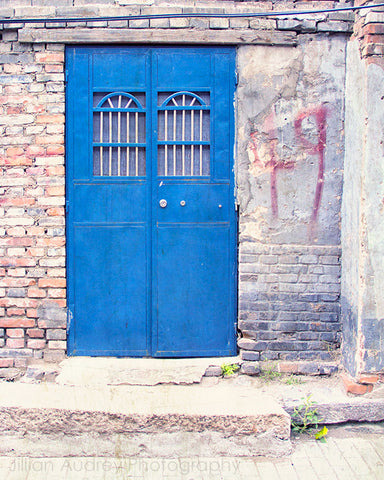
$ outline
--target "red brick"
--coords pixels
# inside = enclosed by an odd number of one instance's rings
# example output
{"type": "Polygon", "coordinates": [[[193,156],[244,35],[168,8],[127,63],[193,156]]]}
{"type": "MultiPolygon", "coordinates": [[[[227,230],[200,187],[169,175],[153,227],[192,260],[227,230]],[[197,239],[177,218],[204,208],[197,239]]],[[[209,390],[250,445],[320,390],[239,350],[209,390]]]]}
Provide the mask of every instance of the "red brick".
{"type": "Polygon", "coordinates": [[[64,246],[65,244],[65,238],[63,237],[52,237],[50,238],[37,238],[36,241],[36,245],[39,246],[64,246]]]}
{"type": "Polygon", "coordinates": [[[361,384],[357,382],[353,379],[347,374],[341,374],[341,377],[345,388],[347,393],[351,393],[357,395],[362,395],[366,393],[370,393],[373,389],[373,385],[371,384],[361,384]]]}
{"type": "Polygon", "coordinates": [[[14,360],[10,358],[0,358],[0,368],[2,368],[13,367],[14,363],[14,360]]]}
{"type": "Polygon", "coordinates": [[[363,374],[358,378],[358,382],[364,384],[374,384],[378,382],[380,378],[378,374],[363,374]]]}
{"type": "Polygon", "coordinates": [[[6,334],[8,337],[15,338],[24,338],[24,330],[20,328],[15,328],[13,329],[8,329],[6,330],[6,334]]]}
{"type": "Polygon", "coordinates": [[[6,346],[9,348],[13,348],[17,349],[18,348],[24,348],[24,338],[20,339],[18,338],[14,339],[12,338],[8,338],[6,341],[6,346]]]}
{"type": "Polygon", "coordinates": [[[279,372],[284,373],[290,373],[295,374],[293,373],[298,373],[298,364],[295,362],[285,362],[281,361],[283,362],[279,362],[278,368],[279,366],[279,372]]]}
{"type": "Polygon", "coordinates": [[[32,338],[44,338],[45,331],[42,329],[35,328],[33,329],[28,329],[27,332],[28,336],[32,338]]]}
{"type": "MultiPolygon", "coordinates": [[[[14,287],[24,287],[29,285],[30,283],[30,279],[29,279],[24,276],[19,277],[21,278],[17,277],[5,278],[1,280],[1,286],[14,287]]],[[[9,272],[8,270],[8,274],[9,276],[9,272]]]]}
{"type": "Polygon", "coordinates": [[[66,307],[66,299],[50,299],[50,300],[55,302],[59,307],[64,308],[66,307]]]}
{"type": "Polygon", "coordinates": [[[0,158],[0,165],[7,166],[31,166],[33,161],[29,158],[24,156],[18,156],[16,157],[4,157],[0,158]]]}
{"type": "Polygon", "coordinates": [[[32,287],[30,288],[29,288],[27,293],[28,297],[33,298],[43,298],[46,296],[46,292],[36,287],[32,287]]]}
{"type": "Polygon", "coordinates": [[[374,43],[378,43],[383,44],[384,42],[384,35],[377,35],[371,34],[373,35],[366,35],[364,38],[364,42],[365,44],[374,43]]]}
{"type": "Polygon", "coordinates": [[[41,278],[43,279],[39,279],[38,284],[39,288],[43,288],[50,287],[56,288],[65,287],[66,285],[66,279],[64,278],[41,278]]]}
{"type": "Polygon", "coordinates": [[[11,106],[6,108],[6,113],[7,115],[14,114],[20,114],[24,113],[25,109],[24,106],[11,106]]]}
{"type": "Polygon", "coordinates": [[[28,339],[27,343],[27,347],[29,348],[36,349],[43,349],[46,347],[46,343],[45,339],[28,339]]]}
{"type": "Polygon", "coordinates": [[[1,243],[2,245],[11,246],[29,246],[33,243],[31,238],[23,237],[10,237],[12,238],[7,238],[2,241],[1,243]]]}
{"type": "Polygon", "coordinates": [[[47,167],[46,170],[48,176],[64,176],[65,172],[64,166],[54,166],[52,167],[47,167]]]}
{"type": "Polygon", "coordinates": [[[31,156],[41,156],[45,155],[45,148],[42,147],[37,145],[31,145],[29,146],[28,147],[26,153],[31,156]]]}
{"type": "Polygon", "coordinates": [[[27,235],[32,236],[44,235],[44,228],[42,227],[28,227],[27,230],[27,235]]]}
{"type": "Polygon", "coordinates": [[[9,147],[8,149],[7,147],[6,153],[8,157],[19,156],[24,154],[24,149],[20,147],[9,147]]]}
{"type": "Polygon", "coordinates": [[[11,307],[13,306],[22,308],[22,307],[26,308],[28,307],[33,308],[37,308],[38,304],[37,300],[35,300],[31,298],[1,298],[0,301],[0,306],[7,307],[11,307]]]}
{"type": "Polygon", "coordinates": [[[50,196],[62,196],[65,194],[65,190],[64,186],[54,186],[52,187],[47,187],[46,190],[46,194],[50,196]]]}
{"type": "Polygon", "coordinates": [[[50,216],[64,216],[65,211],[63,207],[57,207],[53,208],[50,208],[46,211],[49,217],[50,216]]]}
{"type": "Polygon", "coordinates": [[[42,145],[57,144],[64,144],[64,135],[41,135],[35,137],[36,144],[42,145]]]}
{"type": "Polygon", "coordinates": [[[27,309],[27,317],[33,318],[37,318],[38,316],[38,314],[37,309],[27,309]]]}
{"type": "Polygon", "coordinates": [[[24,277],[25,275],[25,269],[23,268],[14,268],[12,269],[8,269],[8,274],[9,276],[18,277],[24,277]]]}
{"type": "MultiPolygon", "coordinates": [[[[8,229],[7,230],[7,235],[10,236],[23,236],[25,235],[25,231],[24,227],[12,227],[8,229]]],[[[0,201],[1,203],[1,198],[0,201]]]]}
{"type": "Polygon", "coordinates": [[[35,326],[35,320],[33,319],[21,318],[0,318],[0,328],[31,328],[35,326]]]}
{"type": "Polygon", "coordinates": [[[33,257],[39,257],[44,256],[45,252],[44,248],[29,248],[27,251],[27,255],[31,255],[33,257]]]}
{"type": "Polygon", "coordinates": [[[64,154],[64,146],[62,145],[55,145],[51,146],[48,146],[47,149],[47,155],[59,155],[64,154]]]}
{"type": "Polygon", "coordinates": [[[66,296],[66,290],[64,289],[48,289],[48,296],[52,298],[65,298],[66,296]]]}
{"type": "Polygon", "coordinates": [[[46,65],[45,66],[45,71],[48,73],[59,73],[63,72],[63,64],[48,64],[46,65]]]}
{"type": "MultiPolygon", "coordinates": [[[[7,257],[3,257],[5,258],[0,258],[0,265],[5,266],[17,267],[34,266],[36,265],[36,261],[34,259],[30,258],[21,258],[7,257]]],[[[20,275],[16,275],[14,276],[18,276],[20,275]]],[[[9,271],[8,274],[10,275],[9,271]]]]}
{"type": "Polygon", "coordinates": [[[36,116],[36,123],[39,124],[45,124],[56,123],[54,124],[60,123],[64,123],[64,115],[62,114],[42,114],[36,116]]]}
{"type": "Polygon", "coordinates": [[[4,198],[0,198],[0,204],[4,205],[5,206],[29,206],[34,204],[35,203],[35,199],[31,198],[21,197],[2,197],[4,198]]]}
{"type": "Polygon", "coordinates": [[[35,58],[36,62],[41,63],[53,63],[64,62],[64,53],[60,52],[53,53],[45,52],[40,52],[36,53],[35,58]]]}
{"type": "Polygon", "coordinates": [[[13,307],[7,309],[7,315],[10,316],[21,316],[25,314],[25,309],[17,308],[13,307]]]}
{"type": "Polygon", "coordinates": [[[5,276],[5,269],[4,268],[0,268],[0,276],[5,276]]]}
{"type": "Polygon", "coordinates": [[[380,23],[372,23],[365,25],[362,30],[363,35],[383,35],[384,33],[384,24],[380,23]]]}

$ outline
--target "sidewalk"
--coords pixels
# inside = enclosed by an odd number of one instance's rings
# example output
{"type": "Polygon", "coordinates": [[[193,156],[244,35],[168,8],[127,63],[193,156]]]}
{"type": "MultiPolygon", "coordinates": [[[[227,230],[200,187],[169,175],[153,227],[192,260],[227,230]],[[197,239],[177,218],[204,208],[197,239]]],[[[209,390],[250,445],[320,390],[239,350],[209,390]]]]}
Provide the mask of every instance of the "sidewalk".
{"type": "Polygon", "coordinates": [[[258,377],[235,375],[229,378],[201,377],[206,368],[198,362],[186,369],[173,361],[155,368],[145,361],[145,368],[128,360],[67,360],[58,377],[46,371],[47,381],[40,381],[41,368],[30,368],[30,374],[14,382],[0,382],[0,480],[241,480],[384,479],[384,384],[377,384],[372,392],[363,396],[355,396],[346,393],[339,376],[277,376],[276,372],[258,377]],[[314,401],[323,424],[327,424],[329,429],[326,443],[321,443],[304,434],[298,438],[290,438],[290,412],[308,398],[314,401]]]}
{"type": "Polygon", "coordinates": [[[320,443],[305,435],[294,441],[294,450],[292,454],[282,458],[251,457],[211,457],[155,458],[124,458],[118,455],[118,445],[116,445],[116,455],[112,457],[66,457],[56,458],[18,457],[0,457],[0,479],[5,480],[236,480],[345,480],[382,480],[384,476],[384,423],[376,424],[348,425],[330,427],[326,443],[320,443]]]}

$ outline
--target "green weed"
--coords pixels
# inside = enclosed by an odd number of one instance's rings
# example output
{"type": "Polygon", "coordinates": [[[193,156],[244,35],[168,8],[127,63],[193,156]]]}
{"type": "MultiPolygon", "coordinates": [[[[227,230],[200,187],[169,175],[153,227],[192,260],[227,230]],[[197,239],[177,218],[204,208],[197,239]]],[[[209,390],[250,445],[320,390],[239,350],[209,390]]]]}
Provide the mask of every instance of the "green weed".
{"type": "Polygon", "coordinates": [[[294,413],[291,419],[291,423],[293,431],[301,434],[305,432],[313,435],[315,439],[325,443],[325,437],[328,432],[327,426],[323,426],[319,431],[318,428],[318,424],[322,421],[318,416],[317,408],[315,408],[317,403],[311,399],[311,394],[305,398],[302,399],[303,403],[297,407],[294,408],[294,413]]]}
{"type": "Polygon", "coordinates": [[[291,374],[290,376],[285,379],[285,382],[287,385],[302,384],[303,382],[300,376],[291,374]]]}
{"type": "Polygon", "coordinates": [[[236,364],[224,364],[222,365],[221,366],[221,371],[223,376],[226,377],[234,375],[239,369],[240,367],[236,364]]]}
{"type": "Polygon", "coordinates": [[[280,377],[283,375],[281,373],[277,371],[277,363],[270,362],[266,362],[261,364],[260,373],[260,378],[261,378],[266,381],[270,381],[280,377]]]}

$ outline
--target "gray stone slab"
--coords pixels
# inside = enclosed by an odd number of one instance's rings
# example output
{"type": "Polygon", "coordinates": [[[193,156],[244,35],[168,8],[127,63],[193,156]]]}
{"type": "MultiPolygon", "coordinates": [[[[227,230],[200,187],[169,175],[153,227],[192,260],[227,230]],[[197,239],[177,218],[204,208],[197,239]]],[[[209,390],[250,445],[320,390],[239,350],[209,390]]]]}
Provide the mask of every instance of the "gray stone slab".
{"type": "Polygon", "coordinates": [[[19,42],[24,43],[93,43],[140,43],[151,42],[156,43],[199,44],[247,44],[270,45],[288,45],[293,46],[297,44],[296,33],[272,31],[226,30],[204,30],[184,29],[181,36],[179,28],[171,29],[116,29],[94,28],[86,29],[82,28],[76,29],[69,29],[57,28],[50,30],[35,28],[24,28],[19,31],[19,42]]]}
{"type": "MultiPolygon", "coordinates": [[[[336,424],[350,422],[379,422],[384,420],[384,400],[371,401],[363,400],[352,403],[338,403],[330,402],[327,404],[317,404],[313,407],[317,409],[318,416],[322,424],[336,424]]],[[[288,414],[293,415],[294,413],[294,407],[288,407],[284,409],[288,414]]]]}
{"type": "Polygon", "coordinates": [[[190,359],[170,359],[128,358],[124,359],[114,358],[100,358],[75,357],[64,360],[60,367],[61,371],[57,379],[57,383],[63,385],[136,385],[179,384],[186,384],[199,383],[208,368],[212,366],[219,367],[223,364],[233,364],[241,360],[237,357],[200,358],[190,359]]]}

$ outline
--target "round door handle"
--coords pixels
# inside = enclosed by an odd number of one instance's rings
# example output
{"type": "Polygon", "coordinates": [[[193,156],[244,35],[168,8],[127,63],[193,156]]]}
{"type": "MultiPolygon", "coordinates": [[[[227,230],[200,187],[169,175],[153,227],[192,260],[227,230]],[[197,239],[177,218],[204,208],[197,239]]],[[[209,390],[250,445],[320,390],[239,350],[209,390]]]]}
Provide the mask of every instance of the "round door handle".
{"type": "Polygon", "coordinates": [[[167,205],[167,201],[165,199],[161,199],[159,202],[159,204],[161,208],[165,208],[167,205]]]}

